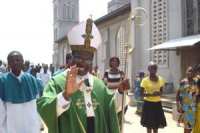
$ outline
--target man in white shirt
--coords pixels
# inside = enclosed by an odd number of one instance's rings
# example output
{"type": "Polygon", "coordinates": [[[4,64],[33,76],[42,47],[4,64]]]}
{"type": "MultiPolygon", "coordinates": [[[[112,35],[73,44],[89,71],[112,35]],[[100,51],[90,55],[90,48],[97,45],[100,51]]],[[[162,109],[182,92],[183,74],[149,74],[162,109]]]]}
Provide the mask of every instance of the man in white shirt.
{"type": "Polygon", "coordinates": [[[0,76],[4,74],[5,72],[6,74],[6,69],[2,64],[2,60],[0,60],[0,76]]]}
{"type": "Polygon", "coordinates": [[[39,120],[36,104],[36,98],[39,97],[39,92],[42,88],[41,84],[34,77],[29,74],[25,73],[22,71],[23,57],[21,53],[17,51],[13,51],[11,52],[10,52],[7,58],[11,71],[7,73],[0,77],[0,133],[40,133],[40,118],[39,120]]]}
{"type": "Polygon", "coordinates": [[[51,75],[48,71],[48,64],[44,64],[43,67],[43,71],[42,71],[37,75],[37,79],[38,77],[42,82],[44,86],[46,85],[51,77],[51,75]]]}

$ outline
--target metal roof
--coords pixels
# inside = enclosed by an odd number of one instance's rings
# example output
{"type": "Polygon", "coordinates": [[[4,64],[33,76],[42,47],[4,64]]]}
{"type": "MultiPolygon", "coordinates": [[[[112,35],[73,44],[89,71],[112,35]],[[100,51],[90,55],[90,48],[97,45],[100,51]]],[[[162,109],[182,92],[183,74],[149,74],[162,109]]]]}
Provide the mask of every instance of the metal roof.
{"type": "Polygon", "coordinates": [[[169,50],[173,48],[176,48],[190,46],[197,46],[198,44],[199,41],[200,43],[200,34],[198,35],[196,35],[184,37],[179,38],[170,40],[163,43],[155,46],[151,48],[147,49],[150,50],[165,50],[169,49],[169,50]]]}

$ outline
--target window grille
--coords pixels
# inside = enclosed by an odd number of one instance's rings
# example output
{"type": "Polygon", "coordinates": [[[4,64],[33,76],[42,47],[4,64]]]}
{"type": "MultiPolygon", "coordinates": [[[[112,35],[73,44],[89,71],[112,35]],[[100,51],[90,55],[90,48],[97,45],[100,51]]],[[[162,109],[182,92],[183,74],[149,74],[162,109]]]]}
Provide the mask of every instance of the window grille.
{"type": "Polygon", "coordinates": [[[122,26],[120,26],[117,33],[117,41],[116,45],[117,43],[116,49],[117,47],[117,56],[120,60],[120,64],[119,68],[123,70],[124,70],[125,64],[125,45],[126,41],[125,32],[125,28],[122,26]]]}
{"type": "MultiPolygon", "coordinates": [[[[152,46],[158,45],[166,41],[167,41],[168,37],[167,13],[167,0],[152,0],[152,10],[151,8],[152,16],[152,26],[151,24],[152,30],[152,46]]],[[[168,51],[154,51],[151,53],[151,57],[154,62],[157,63],[159,67],[168,67],[168,51]]]]}

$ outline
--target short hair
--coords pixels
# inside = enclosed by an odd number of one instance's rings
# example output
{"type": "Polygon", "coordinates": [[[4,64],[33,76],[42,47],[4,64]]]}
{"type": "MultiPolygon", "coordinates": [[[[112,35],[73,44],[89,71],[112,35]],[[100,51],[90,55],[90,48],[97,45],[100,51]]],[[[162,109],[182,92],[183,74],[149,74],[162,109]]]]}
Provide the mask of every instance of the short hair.
{"type": "Polygon", "coordinates": [[[18,51],[12,51],[8,54],[7,59],[8,62],[11,57],[11,55],[12,57],[14,53],[16,53],[22,57],[23,58],[22,54],[18,51]]]}
{"type": "Polygon", "coordinates": [[[187,72],[189,68],[193,69],[195,74],[196,74],[197,70],[195,66],[190,66],[187,68],[187,72]]]}
{"type": "Polygon", "coordinates": [[[32,74],[32,72],[36,72],[37,73],[38,72],[37,68],[33,67],[30,71],[32,74]]]}
{"type": "Polygon", "coordinates": [[[29,60],[25,60],[25,64],[30,64],[30,61],[29,60]]]}
{"type": "Polygon", "coordinates": [[[150,66],[154,65],[158,67],[156,63],[154,61],[150,61],[148,65],[148,70],[150,66]]]}
{"type": "Polygon", "coordinates": [[[195,67],[197,72],[200,72],[200,64],[196,64],[195,67]]]}
{"type": "Polygon", "coordinates": [[[66,56],[66,63],[70,58],[70,61],[72,57],[72,53],[67,53],[66,56]]]}
{"type": "Polygon", "coordinates": [[[110,58],[109,62],[110,68],[111,66],[112,68],[111,63],[115,58],[118,62],[118,67],[120,65],[120,61],[118,57],[116,56],[114,56],[110,58]]]}

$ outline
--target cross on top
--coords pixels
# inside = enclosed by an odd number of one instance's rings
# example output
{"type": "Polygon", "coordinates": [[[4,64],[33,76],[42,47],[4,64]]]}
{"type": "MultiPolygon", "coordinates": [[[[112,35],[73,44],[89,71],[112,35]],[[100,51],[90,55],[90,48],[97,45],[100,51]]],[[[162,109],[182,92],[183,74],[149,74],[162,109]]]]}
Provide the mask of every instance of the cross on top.
{"type": "Polygon", "coordinates": [[[86,33],[82,35],[83,38],[87,40],[90,40],[94,38],[93,35],[92,35],[89,33],[90,34],[86,33]]]}
{"type": "Polygon", "coordinates": [[[85,40],[85,42],[84,43],[85,47],[90,47],[91,39],[95,38],[94,37],[92,34],[92,27],[93,23],[92,19],[88,19],[86,23],[86,27],[85,34],[82,35],[82,36],[85,40]]]}

